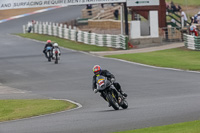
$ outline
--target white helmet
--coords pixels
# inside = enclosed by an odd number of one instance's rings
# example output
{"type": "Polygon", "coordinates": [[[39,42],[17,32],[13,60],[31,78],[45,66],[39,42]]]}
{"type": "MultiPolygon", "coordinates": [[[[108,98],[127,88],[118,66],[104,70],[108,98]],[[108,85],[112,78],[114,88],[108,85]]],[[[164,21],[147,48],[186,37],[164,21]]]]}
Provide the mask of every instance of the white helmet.
{"type": "Polygon", "coordinates": [[[54,47],[58,47],[58,44],[56,43],[53,44],[54,47]]]}

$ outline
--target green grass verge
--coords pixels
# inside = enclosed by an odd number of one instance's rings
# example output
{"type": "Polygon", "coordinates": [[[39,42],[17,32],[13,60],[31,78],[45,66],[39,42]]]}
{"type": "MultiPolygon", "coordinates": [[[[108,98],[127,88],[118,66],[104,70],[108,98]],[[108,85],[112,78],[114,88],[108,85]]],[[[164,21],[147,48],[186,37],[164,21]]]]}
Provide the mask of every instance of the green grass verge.
{"type": "Polygon", "coordinates": [[[0,100],[0,122],[4,121],[13,120],[24,118],[25,118],[42,115],[66,110],[77,107],[76,106],[76,105],[66,101],[61,100],[57,100],[39,99],[28,99],[30,100],[25,99],[25,100],[20,99],[18,100],[0,100]]]}
{"type": "Polygon", "coordinates": [[[166,0],[167,2],[171,2],[172,1],[177,4],[185,6],[187,5],[190,6],[200,6],[200,0],[166,0]]]}
{"type": "Polygon", "coordinates": [[[175,124],[163,126],[155,127],[146,128],[142,129],[133,130],[129,131],[117,132],[118,133],[200,133],[200,121],[191,121],[193,122],[188,122],[175,124]]]}
{"type": "Polygon", "coordinates": [[[14,34],[25,38],[29,38],[37,40],[46,42],[48,40],[52,40],[54,42],[58,43],[59,45],[60,46],[71,49],[76,50],[88,52],[91,51],[112,51],[117,49],[105,47],[101,47],[93,45],[89,45],[85,44],[72,41],[56,37],[52,36],[37,34],[29,33],[25,34],[19,33],[21,34],[14,34]]]}
{"type": "Polygon", "coordinates": [[[192,70],[199,71],[200,69],[200,53],[199,51],[195,51],[189,50],[182,48],[174,48],[176,49],[163,50],[154,52],[142,53],[129,54],[113,55],[109,55],[105,57],[108,57],[117,58],[129,61],[145,64],[154,66],[163,67],[174,68],[186,70],[192,70]]]}

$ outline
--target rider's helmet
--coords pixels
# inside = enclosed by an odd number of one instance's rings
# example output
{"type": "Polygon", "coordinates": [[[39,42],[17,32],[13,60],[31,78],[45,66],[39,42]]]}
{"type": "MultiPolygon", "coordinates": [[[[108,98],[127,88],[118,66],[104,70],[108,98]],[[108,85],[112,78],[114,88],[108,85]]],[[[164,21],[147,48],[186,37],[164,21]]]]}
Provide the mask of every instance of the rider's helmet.
{"type": "Polygon", "coordinates": [[[95,75],[99,75],[101,71],[101,67],[99,65],[95,65],[93,68],[93,71],[95,75]]]}
{"type": "Polygon", "coordinates": [[[54,43],[53,45],[54,47],[58,47],[58,43],[54,43]]]}
{"type": "Polygon", "coordinates": [[[51,43],[51,40],[47,40],[47,43],[51,43]]]}

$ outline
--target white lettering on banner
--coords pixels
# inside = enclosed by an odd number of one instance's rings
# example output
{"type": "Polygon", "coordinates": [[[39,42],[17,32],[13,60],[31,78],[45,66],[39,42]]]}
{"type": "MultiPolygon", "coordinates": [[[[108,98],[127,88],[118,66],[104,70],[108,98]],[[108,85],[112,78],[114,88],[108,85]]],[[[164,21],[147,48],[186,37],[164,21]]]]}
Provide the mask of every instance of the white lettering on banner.
{"type": "Polygon", "coordinates": [[[0,0],[0,10],[12,9],[21,8],[28,8],[39,7],[56,6],[61,6],[76,5],[93,4],[111,3],[119,3],[126,2],[126,0],[0,0]]]}

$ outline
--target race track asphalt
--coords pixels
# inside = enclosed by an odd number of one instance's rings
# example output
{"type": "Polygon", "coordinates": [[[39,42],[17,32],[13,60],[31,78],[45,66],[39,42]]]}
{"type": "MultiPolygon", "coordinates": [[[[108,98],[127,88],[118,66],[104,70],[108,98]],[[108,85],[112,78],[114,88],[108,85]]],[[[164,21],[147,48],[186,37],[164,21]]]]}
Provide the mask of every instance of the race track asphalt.
{"type": "Polygon", "coordinates": [[[0,99],[11,98],[44,98],[69,99],[81,104],[82,108],[75,110],[31,118],[5,122],[0,122],[0,133],[103,133],[148,127],[195,120],[200,120],[200,73],[190,72],[150,67],[112,59],[104,58],[81,52],[66,49],[62,49],[62,56],[58,65],[47,61],[42,53],[44,43],[38,42],[28,39],[18,37],[9,33],[22,33],[22,25],[33,19],[39,21],[63,22],[63,20],[70,20],[78,17],[83,6],[70,6],[49,11],[13,20],[0,24],[0,83],[11,88],[14,88],[25,93],[7,94],[0,94],[0,99]],[[128,95],[127,100],[129,104],[129,109],[114,111],[98,94],[94,94],[91,87],[93,74],[92,67],[96,64],[101,65],[103,69],[107,69],[115,75],[117,80],[121,85],[123,89],[128,95]]]}

